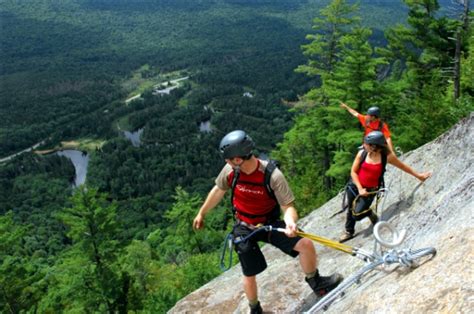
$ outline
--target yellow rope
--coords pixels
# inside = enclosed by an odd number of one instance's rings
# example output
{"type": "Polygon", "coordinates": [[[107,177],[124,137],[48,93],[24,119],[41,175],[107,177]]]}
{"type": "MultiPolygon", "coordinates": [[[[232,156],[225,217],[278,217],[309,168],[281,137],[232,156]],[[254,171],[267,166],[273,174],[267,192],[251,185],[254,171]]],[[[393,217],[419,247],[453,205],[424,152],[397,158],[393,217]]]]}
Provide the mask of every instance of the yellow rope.
{"type": "Polygon", "coordinates": [[[310,239],[319,243],[326,246],[339,250],[352,255],[353,253],[353,248],[349,246],[329,239],[321,237],[311,234],[299,231],[296,231],[297,235],[310,239]]]}

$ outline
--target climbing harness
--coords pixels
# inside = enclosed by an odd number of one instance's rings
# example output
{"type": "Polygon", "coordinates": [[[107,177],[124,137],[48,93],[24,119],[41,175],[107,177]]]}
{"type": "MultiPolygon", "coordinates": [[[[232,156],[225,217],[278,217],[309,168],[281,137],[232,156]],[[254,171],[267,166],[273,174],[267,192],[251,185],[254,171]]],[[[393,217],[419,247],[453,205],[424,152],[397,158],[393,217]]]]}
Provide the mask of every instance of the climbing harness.
{"type": "MultiPolygon", "coordinates": [[[[233,217],[236,218],[237,211],[241,215],[252,218],[259,217],[266,217],[268,221],[273,221],[280,216],[280,208],[278,204],[275,205],[271,211],[262,215],[254,215],[239,211],[237,209],[234,205],[234,193],[238,183],[248,183],[254,185],[260,185],[264,187],[268,195],[278,203],[273,189],[270,183],[273,172],[279,167],[279,163],[277,160],[269,159],[264,171],[264,180],[260,183],[240,181],[240,167],[234,168],[234,174],[231,183],[231,202],[233,217]]],[[[225,238],[220,260],[220,268],[223,272],[228,270],[232,265],[232,249],[233,245],[243,242],[252,237],[255,233],[263,231],[272,231],[273,227],[269,225],[263,226],[261,225],[255,226],[247,224],[242,221],[237,221],[237,224],[242,224],[254,230],[242,240],[240,237],[234,239],[231,231],[225,238]],[[227,265],[225,263],[225,255],[227,254],[227,250],[229,250],[229,259],[227,265]]]]}
{"type": "Polygon", "coordinates": [[[224,272],[228,270],[232,267],[232,258],[233,238],[232,233],[228,233],[224,241],[223,248],[220,259],[220,265],[219,265],[222,272],[224,272]],[[227,266],[225,263],[225,256],[228,249],[229,251],[229,260],[227,266]]]}
{"type": "Polygon", "coordinates": [[[437,254],[436,249],[432,247],[417,249],[402,249],[400,250],[394,249],[404,241],[406,234],[406,229],[399,232],[391,225],[388,222],[382,221],[376,224],[374,228],[374,235],[375,239],[373,252],[369,253],[360,249],[352,248],[358,253],[353,255],[364,260],[367,264],[351,276],[346,279],[339,285],[321,299],[312,307],[306,312],[313,313],[323,310],[327,310],[330,304],[334,302],[339,296],[343,296],[346,290],[355,283],[360,283],[362,277],[369,272],[381,265],[385,267],[392,264],[399,264],[404,267],[415,267],[418,265],[417,260],[423,257],[429,257],[430,260],[437,254]],[[386,239],[382,236],[382,230],[388,230],[391,241],[386,239]]]}
{"type": "MultiPolygon", "coordinates": [[[[373,204],[367,209],[359,213],[356,213],[354,209],[356,204],[358,200],[361,196],[357,195],[349,208],[354,216],[358,216],[364,214],[369,211],[372,210],[376,215],[377,213],[379,204],[381,199],[385,196],[388,191],[388,188],[380,188],[380,189],[368,192],[368,196],[369,195],[377,194],[376,195],[375,203],[373,204]]],[[[332,218],[339,214],[343,213],[346,209],[348,207],[343,207],[341,210],[331,215],[329,218],[332,218]]],[[[385,200],[385,198],[384,201],[382,205],[382,210],[385,200]]],[[[344,194],[343,197],[347,197],[344,194]]]]}
{"type": "MultiPolygon", "coordinates": [[[[376,191],[370,192],[368,193],[371,194],[377,193],[375,204],[371,205],[369,209],[364,211],[360,213],[355,213],[354,210],[357,200],[361,196],[357,195],[353,202],[351,207],[353,215],[356,216],[366,213],[370,209],[376,214],[378,214],[378,206],[382,197],[383,199],[380,209],[380,215],[377,215],[383,220],[383,214],[385,203],[393,178],[387,183],[389,184],[384,184],[384,187],[376,191]]],[[[347,186],[339,191],[338,195],[342,195],[343,201],[342,209],[331,215],[329,218],[332,218],[339,214],[343,213],[347,209],[347,204],[345,207],[346,190],[347,186]]],[[[399,159],[403,158],[404,153],[398,145],[395,149],[395,151],[399,159]]],[[[403,173],[400,173],[399,178],[399,191],[401,191],[402,185],[402,177],[403,173]]]]}
{"type": "Polygon", "coordinates": [[[377,213],[378,205],[380,201],[380,200],[384,195],[384,193],[388,190],[385,188],[380,188],[380,189],[372,191],[370,191],[366,194],[371,195],[376,195],[375,198],[375,203],[365,210],[362,211],[358,213],[355,212],[355,210],[357,202],[361,196],[362,195],[357,195],[353,201],[350,209],[352,213],[353,216],[356,217],[364,214],[370,211],[373,211],[376,215],[377,213]]]}
{"type": "MultiPolygon", "coordinates": [[[[257,225],[249,234],[244,237],[240,236],[234,239],[231,231],[225,238],[223,253],[221,254],[220,267],[223,272],[231,268],[232,261],[232,246],[246,241],[260,232],[266,231],[267,232],[275,231],[284,233],[286,229],[274,227],[270,225],[257,225]],[[227,265],[225,265],[225,256],[228,248],[230,250],[229,257],[229,261],[227,265]]],[[[363,259],[370,257],[370,253],[364,251],[364,250],[346,245],[333,240],[300,231],[295,231],[298,236],[307,238],[319,243],[325,246],[356,256],[363,259]]]]}
{"type": "MultiPolygon", "coordinates": [[[[374,248],[372,253],[357,247],[353,247],[322,237],[300,231],[295,232],[299,236],[307,238],[326,246],[349,254],[362,260],[367,264],[351,276],[346,279],[334,289],[327,294],[308,310],[308,314],[323,310],[327,310],[330,304],[334,302],[339,296],[343,296],[346,290],[355,283],[360,283],[362,277],[369,272],[381,265],[386,266],[397,263],[405,267],[417,267],[416,261],[421,258],[429,255],[429,259],[433,258],[437,252],[434,247],[430,247],[418,249],[403,249],[399,250],[395,249],[403,242],[406,236],[406,229],[399,232],[390,224],[384,220],[376,223],[373,231],[375,239],[374,242],[374,248]],[[382,235],[384,230],[388,231],[389,240],[382,235]]],[[[247,241],[260,232],[285,232],[285,228],[277,228],[270,225],[258,225],[249,234],[244,237],[240,236],[234,239],[231,232],[227,236],[224,245],[224,249],[221,258],[221,270],[226,272],[232,265],[232,245],[247,241]],[[224,260],[228,245],[230,252],[229,264],[226,266],[224,260]]]]}
{"type": "Polygon", "coordinates": [[[242,222],[238,222],[245,225],[254,230],[245,236],[239,236],[235,238],[233,237],[233,233],[232,231],[228,233],[225,239],[223,249],[220,260],[220,269],[224,272],[228,270],[232,267],[232,250],[233,246],[248,240],[257,234],[257,233],[266,231],[267,232],[274,231],[285,232],[285,229],[281,228],[277,228],[270,225],[261,225],[253,226],[242,222]],[[229,252],[229,257],[227,265],[225,263],[225,256],[228,248],[229,252]]]}
{"type": "MultiPolygon", "coordinates": [[[[342,195],[342,209],[329,217],[331,218],[343,212],[347,209],[352,209],[352,213],[356,216],[363,214],[374,208],[374,206],[372,206],[366,210],[358,214],[353,210],[357,201],[360,196],[357,195],[352,204],[347,204],[347,200],[348,196],[347,195],[349,189],[353,195],[358,194],[354,190],[350,188],[352,183],[352,179],[350,177],[349,180],[345,187],[341,190],[343,194],[342,195]]],[[[382,171],[379,178],[378,183],[379,188],[376,192],[385,192],[384,175],[386,171],[387,159],[387,154],[382,152],[381,164],[382,162],[382,171]]],[[[368,152],[363,148],[360,157],[359,168],[361,167],[368,155],[368,152]]],[[[383,193],[377,193],[377,198],[375,203],[375,208],[374,212],[377,213],[377,207],[379,200],[383,193]]],[[[372,190],[369,194],[374,194],[372,190]]]]}
{"type": "MultiPolygon", "coordinates": [[[[285,228],[280,228],[274,227],[270,225],[257,225],[249,234],[244,237],[240,236],[236,238],[234,238],[231,231],[225,238],[224,247],[221,256],[220,263],[220,267],[223,272],[231,268],[232,261],[232,249],[234,245],[247,241],[258,233],[264,231],[269,232],[273,231],[285,233],[285,228]],[[230,250],[229,255],[229,261],[227,265],[225,265],[225,256],[228,248],[230,250]]],[[[374,255],[359,248],[350,246],[336,241],[301,231],[295,231],[298,236],[307,238],[326,246],[352,255],[360,258],[366,261],[374,256],[374,255]]]]}

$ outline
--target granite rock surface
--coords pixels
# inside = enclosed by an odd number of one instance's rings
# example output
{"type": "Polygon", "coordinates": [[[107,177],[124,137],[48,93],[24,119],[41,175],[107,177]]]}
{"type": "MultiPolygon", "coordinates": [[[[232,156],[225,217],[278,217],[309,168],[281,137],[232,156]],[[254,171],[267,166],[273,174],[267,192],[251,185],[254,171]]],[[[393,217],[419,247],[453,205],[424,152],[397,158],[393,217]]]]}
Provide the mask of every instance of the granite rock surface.
{"type": "MultiPolygon", "coordinates": [[[[388,164],[385,180],[388,191],[378,207],[379,215],[399,230],[407,229],[407,237],[399,248],[412,248],[435,247],[438,253],[433,259],[424,261],[417,268],[408,268],[400,266],[380,267],[363,277],[361,281],[347,290],[345,296],[335,301],[328,309],[328,313],[472,313],[474,308],[474,213],[473,198],[474,176],[474,113],[438,138],[411,152],[401,155],[400,159],[418,171],[433,170],[433,176],[423,183],[388,164]]],[[[294,313],[305,312],[313,306],[317,299],[304,281],[304,275],[300,269],[298,259],[290,258],[271,246],[267,245],[262,249],[269,265],[263,273],[257,276],[260,300],[265,313],[294,313]]],[[[180,300],[168,313],[248,313],[248,304],[242,289],[240,264],[180,300]]],[[[306,232],[336,240],[344,229],[345,213],[330,217],[340,209],[342,196],[338,195],[327,203],[299,221],[299,226],[306,232]]],[[[347,278],[366,264],[363,261],[345,253],[315,243],[319,259],[319,268],[322,275],[338,271],[347,278]]],[[[359,235],[345,244],[372,251],[374,247],[373,228],[367,218],[356,224],[356,231],[359,235]]]]}

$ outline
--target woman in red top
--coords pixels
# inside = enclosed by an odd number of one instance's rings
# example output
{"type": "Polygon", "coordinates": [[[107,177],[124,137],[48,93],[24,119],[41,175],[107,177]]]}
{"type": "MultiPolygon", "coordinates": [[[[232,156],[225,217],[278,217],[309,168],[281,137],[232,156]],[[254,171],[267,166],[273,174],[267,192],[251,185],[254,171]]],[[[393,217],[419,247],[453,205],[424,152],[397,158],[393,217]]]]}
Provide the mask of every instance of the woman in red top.
{"type": "Polygon", "coordinates": [[[354,236],[356,222],[367,216],[374,225],[378,220],[378,216],[369,208],[376,194],[370,192],[378,190],[384,170],[383,167],[383,158],[386,158],[386,162],[391,164],[407,173],[412,175],[423,182],[431,176],[431,172],[418,173],[409,166],[399,160],[387,147],[387,143],[383,133],[379,131],[373,131],[364,137],[363,150],[359,151],[353,163],[351,170],[351,182],[346,186],[349,208],[345,225],[345,231],[341,237],[339,242],[343,242],[350,239],[354,236]],[[360,195],[356,203],[352,206],[353,202],[358,195],[360,195]],[[365,160],[361,160],[365,154],[365,160]],[[368,153],[364,154],[364,150],[368,153]]]}

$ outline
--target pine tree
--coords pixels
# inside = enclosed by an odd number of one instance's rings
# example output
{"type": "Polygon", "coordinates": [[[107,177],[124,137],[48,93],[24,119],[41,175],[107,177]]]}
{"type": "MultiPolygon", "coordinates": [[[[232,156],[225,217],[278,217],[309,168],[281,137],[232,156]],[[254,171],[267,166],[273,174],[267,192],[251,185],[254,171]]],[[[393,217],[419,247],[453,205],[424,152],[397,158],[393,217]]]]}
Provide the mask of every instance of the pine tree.
{"type": "Polygon", "coordinates": [[[202,201],[201,197],[197,195],[191,195],[179,186],[175,190],[175,202],[170,210],[166,212],[165,217],[167,223],[166,234],[159,246],[159,250],[162,255],[161,257],[163,261],[181,264],[187,260],[192,254],[209,252],[215,250],[220,244],[224,236],[222,232],[216,231],[212,217],[206,217],[206,228],[201,231],[196,231],[192,230],[192,222],[202,201]]]}
{"type": "Polygon", "coordinates": [[[48,294],[42,301],[40,307],[41,311],[61,311],[65,309],[80,311],[114,312],[121,308],[126,308],[126,299],[121,298],[123,288],[121,274],[117,259],[121,251],[119,244],[115,239],[118,231],[118,226],[116,220],[116,204],[107,202],[105,194],[99,194],[97,190],[80,187],[72,197],[72,207],[63,209],[57,216],[68,228],[67,234],[73,242],[72,246],[62,254],[55,264],[51,272],[52,276],[48,279],[49,287],[48,294]]]}
{"type": "MultiPolygon", "coordinates": [[[[341,44],[340,40],[348,31],[348,27],[360,19],[351,15],[358,9],[358,5],[348,5],[345,0],[333,0],[329,5],[320,11],[321,16],[313,19],[313,28],[317,34],[310,34],[306,36],[310,43],[302,46],[303,54],[308,57],[308,63],[304,65],[300,65],[295,71],[305,73],[309,76],[316,76],[320,77],[322,81],[331,77],[335,63],[338,61],[338,54],[341,44]]],[[[314,101],[317,101],[322,104],[327,104],[327,96],[324,95],[323,90],[315,89],[307,95],[314,101]]]]}
{"type": "Polygon", "coordinates": [[[312,37],[314,41],[305,47],[305,54],[310,56],[309,63],[297,69],[308,74],[319,75],[322,81],[321,87],[313,89],[305,96],[309,99],[319,101],[317,105],[306,112],[296,120],[295,126],[285,135],[285,139],[275,154],[292,174],[296,174],[295,181],[291,182],[300,203],[309,198],[302,206],[319,205],[336,192],[346,182],[356,147],[361,144],[361,132],[357,130],[357,122],[339,108],[339,102],[343,100],[353,105],[360,111],[378,98],[377,67],[386,63],[385,59],[373,56],[373,49],[369,43],[370,30],[359,26],[351,26],[359,17],[343,17],[344,14],[352,14],[357,7],[346,5],[344,1],[334,1],[321,12],[326,19],[315,19],[317,26],[328,25],[326,37],[320,34],[312,37]]]}
{"type": "Polygon", "coordinates": [[[344,111],[341,115],[338,100],[342,99],[360,112],[364,112],[368,106],[377,104],[380,99],[379,86],[377,79],[377,68],[387,63],[384,58],[374,56],[373,49],[368,41],[372,33],[370,29],[356,26],[352,31],[341,38],[340,62],[336,64],[332,78],[323,81],[321,89],[325,89],[325,94],[329,96],[333,104],[327,108],[327,116],[332,118],[326,135],[332,149],[331,165],[325,175],[333,178],[336,186],[343,184],[346,179],[352,164],[354,153],[361,142],[361,132],[353,132],[361,125],[351,116],[344,111]],[[353,130],[347,130],[348,125],[354,126],[353,130]]]}
{"type": "Polygon", "coordinates": [[[324,80],[321,88],[325,90],[325,93],[335,102],[339,99],[343,99],[348,103],[355,107],[357,111],[362,112],[372,103],[378,100],[378,93],[377,70],[380,65],[387,64],[384,58],[374,56],[374,52],[369,42],[369,38],[372,33],[370,29],[361,27],[355,27],[351,33],[347,34],[341,38],[341,51],[339,52],[340,60],[335,66],[334,73],[331,79],[324,80]]]}
{"type": "Polygon", "coordinates": [[[400,136],[392,140],[405,150],[414,148],[434,138],[445,130],[459,118],[450,114],[450,107],[455,106],[452,100],[446,100],[444,96],[454,76],[453,62],[455,57],[456,45],[456,34],[461,22],[438,15],[439,5],[437,0],[418,1],[414,0],[404,0],[409,9],[407,26],[399,25],[385,32],[389,43],[386,49],[379,49],[378,51],[392,60],[399,60],[405,64],[404,70],[400,76],[398,81],[391,79],[384,82],[383,90],[387,96],[384,101],[385,106],[390,107],[393,115],[397,117],[396,122],[392,131],[400,136]],[[391,97],[392,104],[387,103],[391,97]]]}
{"type": "MultiPolygon", "coordinates": [[[[348,5],[345,0],[333,0],[324,8],[320,12],[321,17],[318,17],[313,20],[313,28],[317,33],[306,36],[310,43],[302,46],[303,54],[309,58],[307,64],[299,66],[295,71],[305,73],[310,76],[316,76],[320,78],[323,86],[325,82],[334,80],[335,65],[340,59],[339,53],[342,46],[341,40],[350,30],[350,26],[360,18],[353,14],[358,9],[358,5],[348,5]]],[[[323,180],[320,191],[325,193],[334,189],[335,185],[335,181],[333,177],[326,175],[326,171],[328,171],[332,162],[334,146],[328,138],[332,123],[337,122],[329,113],[334,109],[330,108],[323,108],[330,105],[331,101],[328,89],[322,88],[314,88],[305,95],[305,99],[316,103],[316,107],[306,114],[314,116],[309,118],[313,123],[309,127],[301,131],[308,134],[307,138],[314,138],[315,141],[304,145],[313,147],[305,152],[313,151],[313,158],[321,163],[321,168],[311,174],[307,173],[309,177],[314,179],[315,175],[323,180]]],[[[319,180],[311,182],[312,185],[319,184],[319,180]]],[[[304,117],[300,122],[306,124],[304,117]]],[[[306,169],[296,170],[297,171],[306,172],[306,169]]],[[[301,193],[306,194],[305,189],[302,189],[301,193]]]]}
{"type": "Polygon", "coordinates": [[[27,236],[27,228],[16,224],[13,219],[13,212],[9,211],[4,215],[0,215],[0,312],[5,313],[17,313],[34,308],[40,297],[41,299],[41,290],[45,288],[39,281],[45,274],[45,264],[40,262],[41,256],[29,256],[23,247],[27,236]]]}
{"type": "Polygon", "coordinates": [[[424,1],[410,0],[403,0],[409,9],[407,21],[409,25],[399,25],[386,31],[386,36],[389,43],[386,49],[379,50],[393,60],[400,59],[406,62],[409,73],[413,77],[411,91],[418,95],[421,93],[426,83],[437,84],[438,87],[443,86],[447,80],[443,80],[443,76],[439,76],[439,80],[435,82],[431,80],[432,76],[431,71],[444,70],[452,70],[452,61],[454,57],[455,47],[455,42],[449,38],[454,36],[457,23],[453,20],[443,17],[438,17],[437,12],[439,8],[438,0],[428,0],[424,1]]]}

